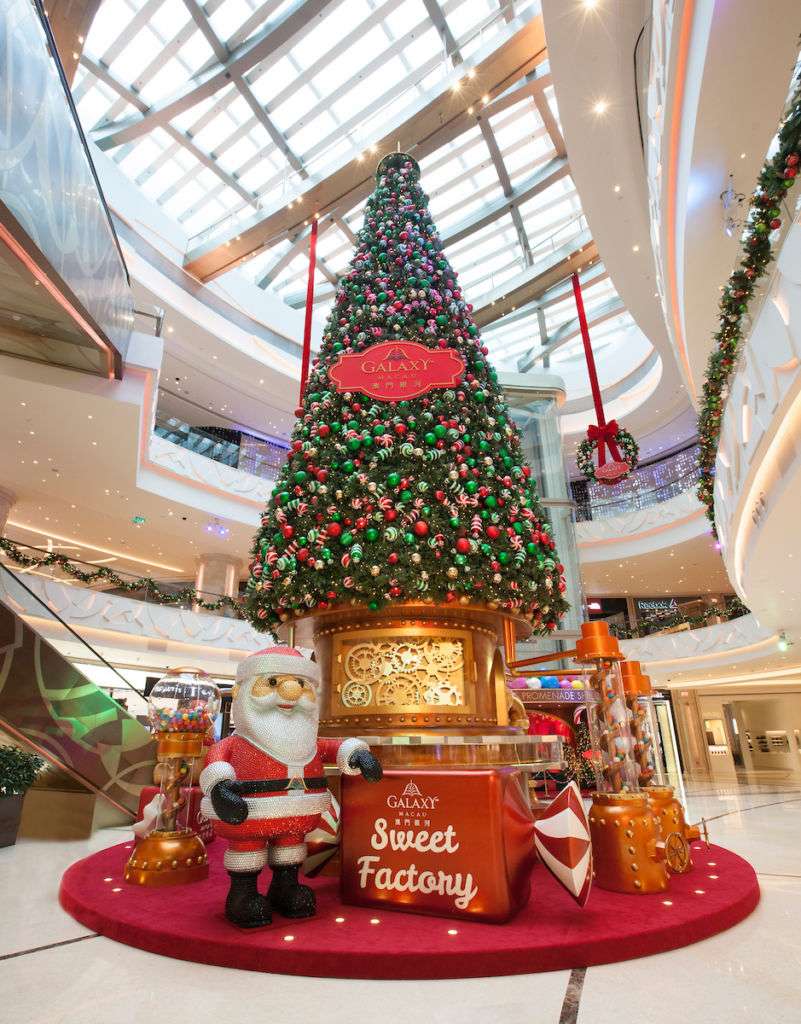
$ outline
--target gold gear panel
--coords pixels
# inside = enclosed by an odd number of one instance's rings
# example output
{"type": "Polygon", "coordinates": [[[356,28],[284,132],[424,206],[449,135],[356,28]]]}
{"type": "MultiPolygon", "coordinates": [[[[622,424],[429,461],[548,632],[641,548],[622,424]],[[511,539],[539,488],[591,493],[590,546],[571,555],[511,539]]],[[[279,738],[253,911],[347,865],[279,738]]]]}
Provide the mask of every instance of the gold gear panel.
{"type": "Polygon", "coordinates": [[[340,705],[351,711],[362,712],[379,710],[388,712],[438,710],[465,710],[465,664],[471,655],[469,635],[434,633],[427,635],[389,635],[383,631],[375,637],[358,636],[338,638],[336,657],[337,672],[336,691],[340,705]]]}

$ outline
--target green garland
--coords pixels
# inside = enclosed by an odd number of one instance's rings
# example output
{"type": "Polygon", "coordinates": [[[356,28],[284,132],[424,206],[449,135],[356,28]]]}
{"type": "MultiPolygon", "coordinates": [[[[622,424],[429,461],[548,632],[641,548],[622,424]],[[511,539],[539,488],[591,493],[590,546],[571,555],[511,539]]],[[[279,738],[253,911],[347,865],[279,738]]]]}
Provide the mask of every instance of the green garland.
{"type": "MultiPolygon", "coordinates": [[[[589,480],[593,482],[597,480],[593,457],[599,442],[585,437],[578,445],[576,451],[576,461],[578,470],[589,480]]],[[[631,433],[621,427],[614,436],[614,441],[620,451],[622,458],[629,467],[629,474],[636,468],[639,458],[639,447],[631,433]]],[[[627,477],[621,477],[613,483],[619,482],[627,477]]]]}
{"type": "Polygon", "coordinates": [[[687,616],[679,612],[664,613],[650,616],[632,628],[611,624],[609,630],[620,640],[642,638],[667,629],[686,624],[692,629],[700,628],[708,625],[711,619],[718,618],[727,621],[749,614],[749,610],[738,598],[732,597],[722,608],[714,607],[708,608],[698,615],[687,616]]]}
{"type": "Polygon", "coordinates": [[[744,322],[759,279],[765,275],[774,255],[775,232],[781,225],[781,203],[796,181],[801,159],[801,76],[799,76],[785,118],[779,131],[777,152],[764,165],[751,201],[747,221],[741,241],[742,255],[739,266],[731,274],[720,299],[719,327],[714,336],[715,347],[709,359],[703,388],[698,430],[700,440],[698,497],[705,505],[714,531],[714,477],[723,411],[729,383],[743,337],[744,322]]]}
{"type": "Polygon", "coordinates": [[[185,604],[193,604],[206,611],[218,611],[228,607],[242,615],[242,603],[239,599],[221,595],[218,600],[211,602],[203,600],[193,586],[189,585],[174,593],[167,592],[151,577],[142,577],[132,580],[125,580],[107,566],[102,566],[95,570],[86,571],[73,564],[67,556],[55,552],[51,552],[38,556],[28,556],[16,545],[6,538],[0,538],[0,549],[19,566],[29,568],[57,566],[76,580],[87,585],[102,580],[112,584],[115,588],[128,593],[144,590],[148,597],[161,604],[175,606],[185,604]]]}

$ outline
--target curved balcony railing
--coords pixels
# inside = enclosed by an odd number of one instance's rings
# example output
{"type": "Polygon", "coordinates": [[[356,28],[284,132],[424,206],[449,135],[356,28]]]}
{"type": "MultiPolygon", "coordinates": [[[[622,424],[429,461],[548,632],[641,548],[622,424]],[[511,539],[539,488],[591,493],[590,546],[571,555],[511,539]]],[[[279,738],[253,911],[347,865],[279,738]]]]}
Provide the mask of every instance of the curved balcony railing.
{"type": "Polygon", "coordinates": [[[139,576],[105,564],[101,565],[15,541],[7,537],[0,540],[0,559],[6,561],[19,579],[24,580],[28,575],[73,585],[77,587],[158,605],[166,605],[180,610],[203,611],[213,610],[216,614],[233,618],[243,618],[238,597],[230,600],[215,592],[196,590],[190,581],[168,581],[139,576]]]}
{"type": "Polygon", "coordinates": [[[238,430],[192,426],[178,418],[157,413],[154,428],[155,434],[181,447],[223,464],[265,479],[273,480],[286,459],[286,455],[289,445],[275,440],[269,441],[238,430]]]}
{"type": "Polygon", "coordinates": [[[693,444],[660,460],[656,460],[640,466],[624,481],[611,486],[585,481],[571,481],[571,488],[575,509],[576,522],[582,522],[615,516],[628,512],[642,509],[668,500],[683,492],[694,489],[697,485],[698,475],[697,462],[698,446],[693,444]]]}

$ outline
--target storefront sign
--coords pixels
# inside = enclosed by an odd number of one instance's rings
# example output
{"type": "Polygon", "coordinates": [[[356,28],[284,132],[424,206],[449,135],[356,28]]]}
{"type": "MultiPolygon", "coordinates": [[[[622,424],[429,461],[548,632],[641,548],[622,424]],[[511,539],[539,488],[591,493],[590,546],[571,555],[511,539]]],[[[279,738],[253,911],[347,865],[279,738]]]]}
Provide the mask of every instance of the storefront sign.
{"type": "Polygon", "coordinates": [[[374,398],[394,402],[417,397],[435,388],[456,386],[464,375],[465,365],[459,353],[452,349],[431,349],[416,342],[384,342],[372,346],[361,352],[341,355],[329,372],[338,392],[357,391],[374,398]]]}
{"type": "Polygon", "coordinates": [[[674,598],[658,599],[637,599],[635,602],[636,611],[644,616],[665,614],[674,612],[678,610],[678,601],[674,598]]]}
{"type": "Polygon", "coordinates": [[[514,768],[482,771],[386,771],[382,782],[368,786],[357,779],[343,778],[341,897],[349,903],[454,917],[466,917],[498,922],[507,920],[528,901],[530,872],[534,857],[533,823],[520,772],[514,768]]]}

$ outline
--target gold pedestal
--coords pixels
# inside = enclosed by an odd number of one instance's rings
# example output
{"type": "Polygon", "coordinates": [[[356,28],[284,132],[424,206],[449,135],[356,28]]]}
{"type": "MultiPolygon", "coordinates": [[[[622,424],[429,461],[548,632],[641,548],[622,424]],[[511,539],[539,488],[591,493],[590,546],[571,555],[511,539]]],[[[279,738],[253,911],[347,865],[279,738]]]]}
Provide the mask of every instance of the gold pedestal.
{"type": "Polygon", "coordinates": [[[396,604],[373,612],[361,607],[342,608],[316,613],[294,623],[296,644],[314,646],[322,677],[320,734],[332,736],[359,734],[390,735],[414,735],[428,731],[455,733],[463,735],[500,734],[515,732],[509,721],[504,667],[499,648],[506,622],[521,639],[532,631],[526,620],[491,609],[461,605],[396,604]]]}
{"type": "Polygon", "coordinates": [[[630,894],[643,894],[666,891],[670,882],[666,866],[659,822],[650,805],[646,793],[594,793],[589,816],[596,884],[603,889],[630,894]]]}
{"type": "Polygon", "coordinates": [[[170,832],[157,830],[150,833],[135,848],[125,868],[124,878],[128,883],[151,887],[163,887],[201,881],[208,877],[208,860],[203,841],[192,831],[188,829],[170,832]]]}

